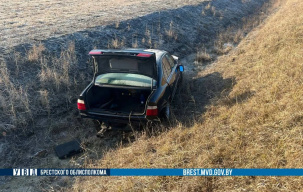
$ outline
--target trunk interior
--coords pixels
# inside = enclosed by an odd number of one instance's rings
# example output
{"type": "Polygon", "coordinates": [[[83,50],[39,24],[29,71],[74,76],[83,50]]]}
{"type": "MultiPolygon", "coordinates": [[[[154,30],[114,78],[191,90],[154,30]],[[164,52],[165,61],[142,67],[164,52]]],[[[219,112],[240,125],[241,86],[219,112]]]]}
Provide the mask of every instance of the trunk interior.
{"type": "Polygon", "coordinates": [[[99,112],[105,112],[105,111],[109,112],[129,114],[131,113],[135,115],[143,114],[145,110],[145,105],[147,99],[151,93],[151,90],[136,89],[113,88],[93,86],[87,91],[86,96],[89,108],[90,111],[99,112]]]}

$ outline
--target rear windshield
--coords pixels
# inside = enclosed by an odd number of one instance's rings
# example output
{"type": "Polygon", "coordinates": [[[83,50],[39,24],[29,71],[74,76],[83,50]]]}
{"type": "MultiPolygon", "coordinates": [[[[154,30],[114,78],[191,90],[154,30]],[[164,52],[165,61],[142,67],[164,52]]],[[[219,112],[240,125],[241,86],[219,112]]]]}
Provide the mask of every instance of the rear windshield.
{"type": "Polygon", "coordinates": [[[107,74],[102,74],[96,77],[95,84],[96,85],[102,86],[103,85],[113,85],[124,86],[143,87],[151,87],[155,85],[156,83],[157,82],[150,77],[143,75],[139,74],[123,73],[105,73],[107,74]]]}
{"type": "Polygon", "coordinates": [[[156,79],[156,71],[155,58],[153,57],[148,58],[144,58],[120,56],[97,56],[96,58],[95,56],[96,71],[96,75],[112,73],[112,74],[116,73],[137,74],[139,75],[137,76],[129,75],[133,78],[144,79],[142,75],[150,77],[154,79],[156,79]]]}

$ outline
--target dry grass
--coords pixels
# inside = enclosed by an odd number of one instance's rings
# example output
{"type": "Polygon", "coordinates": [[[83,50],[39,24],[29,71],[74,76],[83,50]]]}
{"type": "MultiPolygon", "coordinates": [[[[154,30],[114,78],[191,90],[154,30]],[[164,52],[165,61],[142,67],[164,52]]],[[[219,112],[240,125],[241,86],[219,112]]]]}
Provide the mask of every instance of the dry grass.
{"type": "MultiPolygon", "coordinates": [[[[271,117],[266,115],[272,104],[259,109],[249,104],[242,106],[253,98],[258,97],[257,91],[245,86],[253,86],[248,81],[255,82],[252,76],[246,79],[245,73],[254,74],[251,68],[247,69],[253,57],[262,57],[261,52],[245,55],[246,45],[241,45],[237,52],[225,60],[220,60],[217,66],[206,71],[196,78],[206,77],[216,71],[224,72],[225,78],[236,77],[237,83],[231,93],[223,90],[221,100],[213,99],[213,105],[208,106],[205,114],[195,122],[193,127],[187,128],[180,124],[170,131],[168,130],[146,136],[147,132],[142,132],[143,136],[135,136],[136,142],[127,147],[118,142],[114,143],[112,149],[100,162],[91,162],[91,159],[98,159],[104,155],[100,151],[111,142],[107,140],[102,142],[86,138],[92,125],[87,122],[76,121],[76,112],[75,99],[91,77],[87,68],[80,72],[80,66],[86,65],[79,61],[82,53],[77,53],[74,42],[70,42],[68,46],[62,45],[62,50],[55,52],[46,49],[42,43],[37,43],[25,54],[16,52],[12,49],[8,63],[0,61],[0,110],[6,112],[0,114],[0,137],[7,147],[5,157],[2,161],[4,167],[21,166],[16,155],[25,162],[37,148],[47,148],[50,152],[53,144],[58,144],[80,135],[83,137],[83,144],[92,145],[86,149],[97,148],[74,161],[77,166],[96,167],[221,167],[262,166],[267,163],[268,167],[281,166],[291,166],[290,161],[285,157],[272,162],[272,157],[283,154],[285,141],[280,139],[280,132],[273,132],[269,122],[265,134],[261,132],[262,140],[257,133],[260,129],[253,119],[271,117]],[[21,128],[25,133],[27,128],[36,129],[34,135],[18,137],[21,128]],[[274,144],[268,155],[259,148],[269,148],[274,141],[279,141],[278,148],[274,144]],[[244,116],[234,117],[242,111],[247,111],[245,115],[253,117],[247,121],[244,116]],[[248,142],[256,139],[256,149],[248,142]],[[247,107],[252,107],[254,111],[251,115],[247,107]],[[276,133],[273,137],[268,137],[268,132],[276,133]],[[5,142],[13,137],[19,139],[9,142],[5,142]],[[247,132],[246,126],[252,129],[247,132]],[[85,164],[81,162],[84,157],[85,164]]],[[[0,14],[1,19],[6,22],[7,29],[0,30],[3,45],[18,43],[28,41],[28,37],[42,39],[55,35],[70,33],[83,28],[96,26],[111,21],[116,21],[115,28],[129,32],[133,27],[129,25],[123,30],[119,21],[131,16],[132,3],[142,5],[143,9],[136,16],[163,9],[174,8],[188,4],[197,4],[202,1],[167,1],[165,5],[160,1],[154,1],[148,9],[137,1],[126,2],[118,1],[119,5],[106,2],[94,2],[94,8],[88,9],[80,13],[75,8],[79,4],[84,2],[31,1],[21,4],[13,0],[3,7],[5,11],[10,11],[6,6],[20,7],[18,20],[9,14],[0,14]],[[40,11],[35,15],[30,15],[27,10],[34,12],[37,7],[44,10],[43,15],[40,11]],[[126,9],[125,14],[118,14],[116,10],[120,11],[126,9]],[[56,26],[50,26],[49,21],[56,22],[56,26]],[[30,20],[30,24],[22,25],[22,22],[30,20]],[[34,32],[34,27],[40,29],[34,32]],[[70,17],[72,22],[68,25],[70,17]],[[107,12],[101,11],[108,8],[107,12]],[[57,6],[51,6],[53,2],[57,6]]],[[[140,178],[103,178],[100,182],[95,178],[92,182],[84,181],[88,190],[102,190],[98,183],[104,184],[105,189],[110,190],[116,184],[122,186],[121,191],[130,189],[137,190],[193,190],[213,190],[229,182],[236,185],[244,186],[248,183],[273,186],[272,180],[253,180],[245,178],[222,179],[212,178],[175,178],[157,177],[153,178],[144,177],[140,178]]],[[[159,21],[159,27],[152,25],[146,25],[145,35],[139,36],[134,33],[131,45],[136,48],[142,43],[152,47],[160,45],[163,39],[180,40],[183,35],[177,36],[178,26],[172,22],[163,28],[163,37],[160,32],[161,26],[159,21]],[[159,43],[156,38],[151,36],[159,36],[159,43]]],[[[245,29],[236,32],[235,36],[229,34],[219,34],[216,42],[218,46],[218,53],[222,54],[231,50],[224,50],[224,44],[231,42],[239,43],[245,35],[245,29]]],[[[31,165],[68,167],[73,163],[67,164],[53,160],[51,154],[49,158],[29,163],[31,165]]],[[[108,39],[108,47],[113,48],[124,46],[125,38],[117,35],[108,39]]],[[[213,95],[213,90],[218,90],[215,80],[197,88],[202,91],[206,86],[205,95],[213,95]]],[[[204,8],[215,16],[220,16],[219,10],[209,4],[204,8]]],[[[199,52],[204,60],[209,60],[211,49],[206,51],[202,48],[199,52]]],[[[194,98],[188,90],[186,97],[199,106],[199,98],[194,98]]],[[[87,190],[79,181],[73,186],[75,190],[87,190]]],[[[292,134],[281,139],[292,139],[298,129],[294,129],[292,134]]],[[[259,86],[259,99],[266,95],[259,86]]],[[[266,94],[274,94],[279,92],[280,88],[277,84],[276,90],[266,94]]],[[[258,70],[269,71],[260,64],[258,70]]],[[[257,36],[244,42],[255,42],[257,36]]],[[[297,115],[293,118],[298,122],[301,116],[297,115]]],[[[270,40],[267,47],[275,47],[270,40]]],[[[266,68],[267,61],[260,59],[266,68]]],[[[294,159],[301,154],[294,154],[294,159]]],[[[276,71],[277,79],[281,77],[276,71]]],[[[296,95],[298,101],[301,95],[296,95]]],[[[279,109],[284,113],[284,108],[279,109]]],[[[84,7],[92,5],[88,3],[84,7]]],[[[243,26],[248,28],[252,26],[243,26]]]]}
{"type": "Polygon", "coordinates": [[[172,25],[174,25],[172,21],[171,20],[169,27],[169,29],[165,30],[165,32],[169,39],[172,39],[177,40],[178,36],[175,31],[174,28],[174,26],[172,25]]]}
{"type": "MultiPolygon", "coordinates": [[[[238,47],[227,56],[220,57],[217,62],[199,75],[200,78],[218,71],[225,79],[232,78],[236,80],[230,92],[223,91],[221,97],[213,100],[201,117],[203,121],[189,128],[180,125],[173,129],[151,138],[141,137],[131,145],[105,154],[104,158],[87,166],[91,167],[128,168],[134,167],[151,168],[155,167],[172,168],[182,167],[225,168],[303,168],[302,156],[303,126],[303,83],[302,79],[303,71],[303,57],[302,53],[303,41],[302,35],[303,31],[301,10],[303,10],[303,2],[299,0],[288,0],[281,3],[281,8],[275,13],[260,27],[251,33],[242,41],[238,47]]],[[[143,177],[107,177],[95,178],[78,178],[72,189],[79,191],[139,191],[143,190],[148,191],[240,191],[244,190],[255,191],[297,191],[303,188],[302,178],[292,177],[143,177]]]]}
{"type": "Polygon", "coordinates": [[[28,55],[28,61],[32,62],[36,61],[40,61],[39,60],[41,57],[43,53],[44,50],[45,52],[45,48],[43,44],[39,44],[38,46],[36,45],[34,45],[27,55],[28,55]]]}
{"type": "MultiPolygon", "coordinates": [[[[0,52],[4,53],[0,58],[0,110],[0,132],[5,132],[6,137],[0,137],[5,143],[4,152],[8,154],[2,160],[7,167],[10,158],[16,163],[25,162],[24,158],[15,158],[14,152],[29,158],[32,151],[24,150],[20,147],[18,152],[5,146],[18,146],[11,137],[18,137],[30,144],[33,140],[27,138],[33,136],[43,138],[38,135],[48,129],[61,130],[62,135],[76,127],[86,126],[75,120],[77,116],[75,103],[77,96],[91,79],[91,67],[88,63],[86,54],[89,49],[96,44],[115,48],[127,46],[140,47],[162,48],[168,50],[179,50],[186,51],[186,45],[193,41],[192,37],[188,39],[184,38],[185,31],[181,30],[183,23],[174,18],[182,18],[175,12],[178,11],[190,20],[192,15],[185,13],[182,9],[197,10],[196,14],[199,16],[200,4],[205,0],[175,1],[168,0],[164,3],[156,0],[145,2],[134,1],[96,2],[64,1],[28,1],[23,3],[13,0],[9,2],[0,2],[2,10],[0,17],[4,24],[0,26],[1,39],[0,44],[0,52]],[[111,36],[101,36],[93,34],[96,29],[87,29],[88,28],[110,22],[115,30],[111,36]],[[143,22],[142,28],[123,20],[130,18],[137,20],[138,16],[148,13],[155,13],[151,15],[155,22],[143,22]],[[74,38],[61,38],[53,37],[67,33],[73,33],[74,38]],[[86,29],[80,36],[74,32],[81,29],[86,29]],[[65,122],[69,122],[77,126],[67,126],[65,122]],[[160,12],[165,12],[161,17],[155,16],[160,12]],[[95,38],[103,42],[90,41],[95,38]],[[20,130],[28,133],[20,135],[20,130]],[[12,47],[18,43],[20,46],[12,47]],[[146,30],[141,29],[146,26],[146,30]],[[72,120],[67,121],[67,117],[72,120]],[[173,9],[168,11],[164,9],[173,9]],[[88,39],[87,37],[93,35],[88,39]]],[[[49,143],[42,145],[25,145],[31,150],[52,147],[49,143]]],[[[49,134],[44,137],[53,139],[62,141],[59,134],[49,134]]],[[[235,14],[243,8],[246,13],[245,5],[240,3],[230,4],[235,7],[240,6],[235,14]]],[[[191,23],[183,22],[188,28],[191,23]]],[[[221,10],[218,5],[216,10],[221,10]]],[[[198,41],[190,45],[198,44],[198,41]]],[[[39,161],[34,165],[40,165],[39,161]]]]}
{"type": "Polygon", "coordinates": [[[1,76],[0,80],[0,84],[2,87],[0,94],[1,101],[1,105],[0,108],[7,113],[4,114],[4,113],[0,115],[0,118],[3,118],[3,116],[9,117],[10,122],[7,127],[9,127],[9,129],[5,129],[5,131],[11,131],[9,130],[14,129],[17,127],[26,127],[30,121],[31,123],[33,119],[32,113],[30,107],[27,88],[24,88],[20,85],[15,84],[13,80],[12,80],[8,71],[6,65],[3,61],[1,64],[0,72],[1,76]]]}
{"type": "Polygon", "coordinates": [[[212,60],[212,57],[211,56],[206,49],[205,47],[204,49],[198,50],[196,56],[196,61],[199,62],[208,62],[212,60]]]}
{"type": "Polygon", "coordinates": [[[46,115],[50,116],[51,110],[56,106],[60,106],[64,108],[61,103],[65,103],[68,106],[73,104],[72,98],[79,93],[80,89],[77,85],[83,85],[85,77],[76,70],[78,62],[76,55],[74,42],[70,42],[67,48],[63,50],[56,55],[47,51],[43,44],[34,45],[27,53],[25,56],[21,56],[23,53],[13,52],[11,57],[7,62],[11,63],[8,65],[5,61],[1,61],[0,66],[0,109],[6,112],[0,114],[0,129],[11,134],[15,131],[19,133],[22,129],[24,132],[31,131],[37,121],[37,116],[46,115]]]}

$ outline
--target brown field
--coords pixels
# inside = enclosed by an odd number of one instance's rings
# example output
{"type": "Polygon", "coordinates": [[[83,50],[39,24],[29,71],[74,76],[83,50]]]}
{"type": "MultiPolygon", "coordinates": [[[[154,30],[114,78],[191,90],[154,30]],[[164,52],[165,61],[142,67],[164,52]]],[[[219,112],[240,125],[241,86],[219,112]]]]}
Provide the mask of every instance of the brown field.
{"type": "MultiPolygon", "coordinates": [[[[2,168],[20,167],[49,168],[93,168],[276,168],[303,168],[302,133],[303,98],[302,65],[303,30],[302,21],[303,2],[299,0],[256,0],[228,1],[220,0],[206,1],[202,0],[174,1],[170,0],[160,1],[100,1],[84,3],[80,1],[19,1],[13,0],[8,2],[0,1],[0,53],[5,52],[0,58],[0,152],[4,156],[0,160],[2,168]],[[95,46],[101,48],[140,47],[165,49],[179,56],[186,69],[185,82],[175,102],[175,120],[170,127],[154,127],[129,133],[119,132],[109,132],[104,139],[96,138],[92,121],[79,119],[75,103],[78,95],[91,79],[91,67],[86,53],[95,46]],[[75,138],[80,138],[85,152],[68,160],[58,160],[53,150],[54,146],[75,138]]],[[[302,177],[88,177],[76,178],[56,177],[26,178],[0,178],[0,191],[261,191],[298,191],[303,189],[302,177]]]]}
{"type": "Polygon", "coordinates": [[[104,25],[115,21],[118,26],[120,21],[121,21],[168,9],[175,9],[187,5],[194,5],[204,1],[205,0],[188,0],[184,1],[180,0],[166,0],[165,2],[158,0],[141,1],[137,0],[99,1],[91,1],[69,0],[65,1],[55,0],[41,0],[21,1],[15,0],[7,1],[1,0],[0,3],[1,10],[0,15],[0,47],[13,46],[22,43],[29,43],[38,42],[47,38],[60,36],[93,27],[104,25]]]}

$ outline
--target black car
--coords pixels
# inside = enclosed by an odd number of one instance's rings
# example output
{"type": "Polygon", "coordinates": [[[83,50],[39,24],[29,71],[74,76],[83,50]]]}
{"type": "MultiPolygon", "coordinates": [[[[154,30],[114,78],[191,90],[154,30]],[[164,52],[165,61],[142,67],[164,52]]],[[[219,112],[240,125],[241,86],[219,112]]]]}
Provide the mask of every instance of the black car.
{"type": "Polygon", "coordinates": [[[93,50],[88,54],[93,58],[94,72],[94,77],[92,81],[84,90],[79,97],[78,102],[78,107],[81,117],[96,119],[108,124],[115,123],[145,123],[148,121],[159,121],[163,118],[169,118],[171,113],[170,109],[170,105],[178,87],[182,79],[183,66],[178,63],[178,58],[169,54],[168,52],[160,50],[150,49],[146,50],[142,49],[125,49],[121,50],[93,50]]]}

